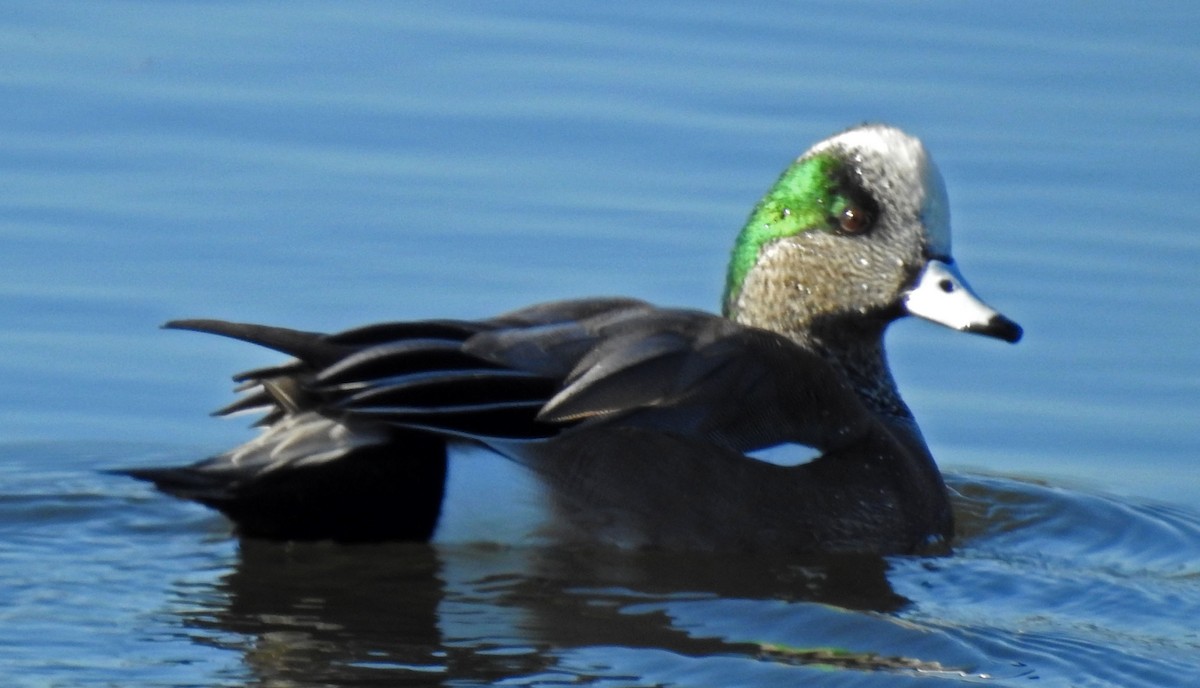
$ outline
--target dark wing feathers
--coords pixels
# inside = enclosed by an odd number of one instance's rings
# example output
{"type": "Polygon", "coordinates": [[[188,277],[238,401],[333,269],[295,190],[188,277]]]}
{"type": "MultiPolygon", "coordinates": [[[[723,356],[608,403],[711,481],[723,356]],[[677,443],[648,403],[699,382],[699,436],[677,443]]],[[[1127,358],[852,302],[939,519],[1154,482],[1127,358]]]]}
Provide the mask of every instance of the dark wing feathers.
{"type": "MultiPolygon", "coordinates": [[[[257,385],[257,380],[284,375],[295,375],[302,374],[309,368],[303,361],[294,360],[282,364],[244,371],[236,374],[232,378],[234,382],[245,383],[250,387],[257,385]]],[[[234,391],[243,391],[238,388],[234,391]]]]}
{"type": "Polygon", "coordinates": [[[233,402],[213,412],[212,416],[225,416],[245,412],[268,409],[274,403],[271,397],[264,389],[256,388],[256,390],[239,397],[233,402]]]}
{"type": "Polygon", "coordinates": [[[580,322],[586,320],[594,321],[607,315],[623,315],[632,312],[645,312],[656,308],[645,301],[623,297],[603,297],[595,298],[571,299],[540,303],[499,315],[485,322],[504,328],[521,328],[558,323],[580,322]]]}
{"type": "Polygon", "coordinates": [[[696,364],[697,353],[691,339],[674,332],[632,333],[600,341],[587,352],[564,380],[565,386],[544,407],[539,416],[543,421],[560,422],[618,413],[631,409],[664,404],[676,397],[702,372],[696,364]]]}
{"type": "Polygon", "coordinates": [[[500,367],[463,352],[463,340],[445,339],[415,338],[366,347],[319,371],[316,375],[316,382],[326,387],[381,379],[429,371],[492,368],[500,367]]]}
{"type": "Polygon", "coordinates": [[[436,320],[377,324],[331,335],[210,320],[175,321],[169,327],[209,332],[257,343],[297,357],[298,361],[239,375],[253,386],[248,395],[217,412],[223,414],[265,407],[270,424],[308,410],[335,419],[366,421],[476,439],[530,439],[548,437],[581,422],[593,424],[619,418],[624,423],[682,433],[699,433],[717,443],[743,451],[784,441],[801,441],[817,447],[835,446],[855,430],[828,419],[839,412],[851,419],[859,417],[856,397],[822,359],[776,334],[737,325],[717,316],[689,310],[655,308],[641,301],[616,298],[564,301],[542,304],[481,321],[436,320]],[[822,422],[806,423],[796,414],[820,416],[822,422]]]}
{"type": "Polygon", "coordinates": [[[440,406],[391,407],[383,406],[369,406],[353,410],[352,417],[367,420],[375,420],[411,430],[418,430],[444,436],[486,442],[504,440],[536,440],[552,436],[562,429],[537,421],[536,414],[543,404],[542,400],[440,406]]]}
{"type": "Polygon", "coordinates": [[[416,339],[443,339],[460,341],[488,327],[484,322],[439,319],[435,320],[392,322],[368,325],[325,336],[326,342],[358,348],[375,345],[383,342],[416,339]]]}

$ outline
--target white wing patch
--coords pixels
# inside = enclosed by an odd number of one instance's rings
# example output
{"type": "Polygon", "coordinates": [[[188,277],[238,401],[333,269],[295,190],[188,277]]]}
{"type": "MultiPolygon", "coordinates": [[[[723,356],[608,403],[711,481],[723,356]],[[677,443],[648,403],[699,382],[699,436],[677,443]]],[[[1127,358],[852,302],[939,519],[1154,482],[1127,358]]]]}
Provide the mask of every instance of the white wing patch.
{"type": "Polygon", "coordinates": [[[797,443],[783,443],[776,445],[745,453],[748,458],[784,467],[793,467],[810,462],[821,455],[822,451],[806,445],[797,443]]]}

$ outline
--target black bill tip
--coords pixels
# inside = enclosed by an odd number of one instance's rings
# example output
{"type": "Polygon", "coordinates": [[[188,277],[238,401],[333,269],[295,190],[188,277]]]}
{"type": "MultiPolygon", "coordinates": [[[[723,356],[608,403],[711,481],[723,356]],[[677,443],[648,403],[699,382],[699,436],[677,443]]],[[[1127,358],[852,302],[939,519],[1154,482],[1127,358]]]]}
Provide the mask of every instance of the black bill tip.
{"type": "Polygon", "coordinates": [[[1017,343],[1023,336],[1023,328],[1015,322],[1002,315],[996,314],[984,324],[970,324],[965,331],[995,338],[1011,343],[1017,343]]]}

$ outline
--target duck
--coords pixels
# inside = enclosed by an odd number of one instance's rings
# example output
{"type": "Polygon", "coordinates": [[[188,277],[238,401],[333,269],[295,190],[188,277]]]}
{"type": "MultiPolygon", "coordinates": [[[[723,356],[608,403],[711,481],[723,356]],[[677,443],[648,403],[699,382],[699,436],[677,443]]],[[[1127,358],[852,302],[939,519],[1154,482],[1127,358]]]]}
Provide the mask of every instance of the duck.
{"type": "Polygon", "coordinates": [[[949,546],[955,525],[946,484],[886,362],[884,335],[890,323],[911,315],[957,330],[1016,343],[1023,329],[977,297],[952,259],[948,197],[941,174],[920,139],[886,124],[862,124],[821,140],[793,161],[754,207],[733,245],[719,314],[615,296],[552,301],[482,319],[431,319],[378,323],[332,334],[208,319],[173,320],[163,327],[220,335],[266,347],[291,357],[284,363],[235,375],[241,397],[213,415],[260,412],[259,435],[235,448],[186,466],[139,467],[120,471],[173,496],[201,503],[226,515],[241,537],[349,542],[434,541],[446,526],[454,476],[466,476],[474,494],[454,496],[473,507],[478,527],[504,533],[507,519],[533,499],[541,516],[524,536],[535,542],[700,551],[899,554],[928,552],[949,546]],[[493,479],[485,466],[498,463],[517,478],[493,479]]]}

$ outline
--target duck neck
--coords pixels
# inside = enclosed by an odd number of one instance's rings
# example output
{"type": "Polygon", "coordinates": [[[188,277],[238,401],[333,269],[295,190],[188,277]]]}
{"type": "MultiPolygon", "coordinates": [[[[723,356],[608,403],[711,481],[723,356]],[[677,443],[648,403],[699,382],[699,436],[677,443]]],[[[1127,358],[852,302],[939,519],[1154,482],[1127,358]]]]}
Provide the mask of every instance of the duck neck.
{"type": "Polygon", "coordinates": [[[788,337],[801,346],[818,354],[842,371],[866,407],[894,427],[901,427],[907,431],[918,432],[911,412],[900,396],[887,361],[883,338],[890,318],[870,318],[857,314],[842,317],[826,316],[810,320],[776,317],[757,309],[739,309],[728,315],[739,324],[775,331],[788,337]]]}
{"type": "MultiPolygon", "coordinates": [[[[769,330],[786,336],[807,350],[817,353],[843,372],[865,406],[882,420],[919,440],[920,436],[910,411],[901,398],[887,363],[883,339],[887,325],[901,314],[896,309],[872,312],[853,306],[835,309],[827,305],[840,303],[845,296],[842,282],[829,276],[827,264],[814,261],[809,244],[778,242],[762,253],[753,269],[739,280],[732,272],[727,283],[723,307],[724,316],[743,325],[769,330]]],[[[822,236],[814,236],[809,243],[823,241],[822,236]]]]}
{"type": "Polygon", "coordinates": [[[816,351],[843,371],[866,406],[881,417],[906,425],[914,423],[912,413],[900,396],[888,364],[883,339],[887,321],[856,318],[834,319],[824,323],[813,323],[794,332],[784,332],[792,339],[816,351]]]}

